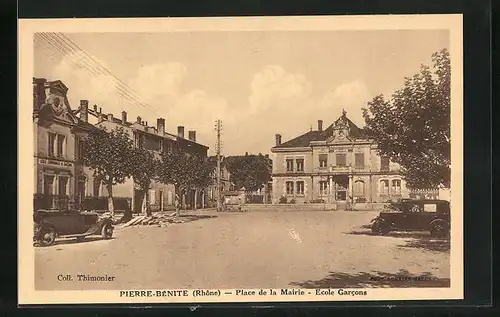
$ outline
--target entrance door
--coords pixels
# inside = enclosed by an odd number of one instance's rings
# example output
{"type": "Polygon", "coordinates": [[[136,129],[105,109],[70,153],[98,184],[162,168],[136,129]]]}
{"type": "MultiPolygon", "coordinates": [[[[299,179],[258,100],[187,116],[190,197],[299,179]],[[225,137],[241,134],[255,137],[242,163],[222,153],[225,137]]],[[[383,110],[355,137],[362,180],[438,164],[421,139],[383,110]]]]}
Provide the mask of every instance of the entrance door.
{"type": "Polygon", "coordinates": [[[336,201],[342,201],[342,202],[347,200],[348,182],[348,177],[349,176],[345,175],[334,176],[335,188],[335,195],[336,201]]]}
{"type": "Polygon", "coordinates": [[[43,191],[44,197],[42,205],[44,209],[49,209],[54,208],[54,179],[55,179],[54,175],[44,175],[43,184],[43,191]]]}

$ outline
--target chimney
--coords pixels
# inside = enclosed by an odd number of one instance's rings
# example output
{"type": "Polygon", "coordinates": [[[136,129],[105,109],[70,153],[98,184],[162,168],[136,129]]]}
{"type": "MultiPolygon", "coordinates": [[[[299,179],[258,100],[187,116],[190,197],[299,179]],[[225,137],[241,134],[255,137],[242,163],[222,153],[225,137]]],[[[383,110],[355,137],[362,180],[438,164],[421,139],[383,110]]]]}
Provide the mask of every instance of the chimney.
{"type": "Polygon", "coordinates": [[[88,100],[80,100],[80,119],[85,122],[88,122],[88,100]]]}
{"type": "Polygon", "coordinates": [[[113,120],[113,114],[109,113],[111,114],[108,114],[107,119],[108,117],[108,121],[112,122],[113,120]]]}
{"type": "Polygon", "coordinates": [[[276,146],[282,145],[281,144],[281,140],[282,136],[280,134],[276,134],[276,146]]]}
{"type": "Polygon", "coordinates": [[[41,106],[42,106],[46,99],[45,90],[45,83],[48,81],[44,78],[33,78],[33,105],[34,109],[32,110],[39,110],[41,106]]]}
{"type": "Polygon", "coordinates": [[[127,122],[127,113],[126,111],[122,111],[122,125],[125,125],[127,122]]]}
{"type": "Polygon", "coordinates": [[[141,118],[142,117],[138,116],[136,122],[136,123],[141,124],[142,124],[141,118]]]}
{"type": "Polygon", "coordinates": [[[93,108],[94,111],[97,115],[97,105],[94,105],[93,108]]]}
{"type": "Polygon", "coordinates": [[[165,119],[163,118],[158,118],[157,121],[157,130],[160,135],[163,135],[165,132],[165,119]]]}
{"type": "Polygon", "coordinates": [[[178,126],[178,135],[179,137],[184,138],[184,126],[178,126]]]}
{"type": "Polygon", "coordinates": [[[190,131],[188,133],[189,137],[189,141],[190,140],[194,142],[196,142],[196,131],[190,131]]]}
{"type": "Polygon", "coordinates": [[[322,132],[323,128],[322,130],[323,124],[323,120],[318,120],[318,131],[321,132],[322,132]]]}

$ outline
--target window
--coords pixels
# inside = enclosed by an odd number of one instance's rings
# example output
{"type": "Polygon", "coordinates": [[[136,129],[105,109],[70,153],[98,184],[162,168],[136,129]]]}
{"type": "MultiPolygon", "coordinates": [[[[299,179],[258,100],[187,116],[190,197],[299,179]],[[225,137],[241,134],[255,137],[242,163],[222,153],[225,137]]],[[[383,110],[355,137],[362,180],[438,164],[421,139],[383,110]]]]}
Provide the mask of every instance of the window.
{"type": "Polygon", "coordinates": [[[362,181],[359,180],[355,182],[354,185],[353,192],[354,190],[354,196],[359,197],[364,197],[365,195],[365,183],[362,181]]]}
{"type": "Polygon", "coordinates": [[[143,136],[141,134],[137,134],[137,147],[139,148],[143,148],[144,140],[143,141],[143,136]]]}
{"type": "Polygon", "coordinates": [[[65,136],[58,134],[57,137],[57,156],[60,157],[65,157],[65,136]]]}
{"type": "Polygon", "coordinates": [[[320,189],[320,193],[323,195],[328,194],[328,182],[326,181],[320,181],[319,183],[320,189]]]}
{"type": "Polygon", "coordinates": [[[336,165],[339,166],[346,166],[346,154],[336,154],[336,165]]]}
{"type": "Polygon", "coordinates": [[[289,171],[293,171],[293,160],[291,159],[287,159],[286,162],[286,170],[289,171]]]}
{"type": "Polygon", "coordinates": [[[327,154],[319,154],[319,167],[327,167],[327,154]]]}
{"type": "Polygon", "coordinates": [[[96,198],[97,197],[100,195],[100,191],[101,183],[99,180],[94,178],[93,187],[93,194],[96,198]]]}
{"type": "Polygon", "coordinates": [[[297,159],[296,162],[296,170],[300,172],[303,172],[304,170],[304,159],[297,159]]]}
{"type": "Polygon", "coordinates": [[[48,152],[49,156],[54,156],[55,152],[55,144],[56,134],[52,133],[48,133],[48,152]]]}
{"type": "Polygon", "coordinates": [[[304,195],[304,182],[302,181],[298,181],[297,183],[296,181],[297,193],[299,195],[304,195]]]}
{"type": "Polygon", "coordinates": [[[83,160],[84,154],[84,150],[85,146],[84,141],[85,143],[84,139],[78,139],[78,144],[77,159],[79,160],[83,160]]]}
{"type": "Polygon", "coordinates": [[[364,157],[364,153],[355,153],[355,167],[358,168],[364,168],[365,162],[364,157]]]}
{"type": "Polygon", "coordinates": [[[389,158],[386,156],[382,156],[381,159],[381,171],[388,171],[389,169],[389,158]]]}
{"type": "Polygon", "coordinates": [[[392,186],[391,191],[392,189],[392,193],[397,194],[401,194],[401,180],[392,180],[392,186]]]}
{"type": "Polygon", "coordinates": [[[435,204],[425,204],[423,205],[424,209],[424,212],[437,212],[437,205],[435,204]]]}
{"type": "Polygon", "coordinates": [[[380,194],[387,195],[389,194],[389,181],[387,180],[381,180],[380,183],[380,194]]]}
{"type": "Polygon", "coordinates": [[[168,141],[164,141],[166,142],[166,152],[168,153],[172,152],[172,143],[168,141]]]}
{"type": "Polygon", "coordinates": [[[58,194],[61,196],[66,196],[67,194],[68,177],[59,177],[59,185],[58,194]]]}
{"type": "Polygon", "coordinates": [[[65,157],[66,151],[66,140],[65,136],[60,134],[52,133],[48,132],[48,152],[49,156],[61,157],[65,157]]]}
{"type": "Polygon", "coordinates": [[[286,194],[289,195],[293,195],[294,191],[293,184],[294,186],[293,182],[289,181],[287,181],[286,184],[286,194]]]}
{"type": "Polygon", "coordinates": [[[164,141],[165,140],[161,139],[159,141],[159,150],[160,152],[164,152],[164,141]]]}
{"type": "Polygon", "coordinates": [[[54,190],[53,191],[54,176],[52,175],[46,175],[45,174],[44,179],[43,193],[47,195],[52,195],[54,190]]]}

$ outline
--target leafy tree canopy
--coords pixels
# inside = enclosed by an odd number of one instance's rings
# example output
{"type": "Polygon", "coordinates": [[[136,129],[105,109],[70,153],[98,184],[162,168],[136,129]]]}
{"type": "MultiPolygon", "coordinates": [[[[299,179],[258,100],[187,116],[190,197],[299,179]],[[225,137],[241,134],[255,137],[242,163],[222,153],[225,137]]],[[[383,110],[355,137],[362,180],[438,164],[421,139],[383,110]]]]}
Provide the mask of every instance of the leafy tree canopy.
{"type": "Polygon", "coordinates": [[[132,169],[130,155],[133,148],[133,143],[124,129],[118,126],[117,128],[108,132],[105,128],[101,129],[94,129],[90,131],[88,136],[84,143],[84,153],[83,160],[84,164],[93,170],[94,177],[101,180],[106,184],[115,185],[124,182],[126,178],[131,176],[132,169]]]}
{"type": "Polygon", "coordinates": [[[253,155],[247,153],[243,156],[230,156],[226,158],[227,168],[230,173],[230,179],[237,189],[244,188],[249,191],[255,191],[259,189],[271,179],[272,167],[272,161],[267,157],[261,154],[257,155],[253,155]]]}
{"type": "Polygon", "coordinates": [[[403,87],[395,92],[390,100],[386,100],[383,95],[376,96],[373,100],[368,103],[368,108],[363,110],[363,115],[366,123],[365,131],[377,144],[381,155],[387,156],[394,162],[400,164],[403,175],[410,188],[430,188],[440,186],[450,187],[450,167],[451,155],[450,140],[450,90],[451,76],[450,57],[448,51],[445,49],[432,55],[433,67],[422,65],[419,73],[409,78],[405,78],[403,87]]]}
{"type": "Polygon", "coordinates": [[[195,154],[189,154],[176,149],[167,153],[163,153],[160,161],[158,167],[157,179],[164,183],[170,183],[182,190],[191,189],[199,189],[204,188],[210,185],[212,172],[213,174],[214,164],[208,158],[195,154]]]}

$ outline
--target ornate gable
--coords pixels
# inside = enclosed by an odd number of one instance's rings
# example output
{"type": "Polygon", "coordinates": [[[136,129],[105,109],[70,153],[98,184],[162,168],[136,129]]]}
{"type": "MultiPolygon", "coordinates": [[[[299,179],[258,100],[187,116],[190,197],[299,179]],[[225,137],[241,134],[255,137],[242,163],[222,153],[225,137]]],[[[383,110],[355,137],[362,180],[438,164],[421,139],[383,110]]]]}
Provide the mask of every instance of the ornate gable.
{"type": "Polygon", "coordinates": [[[351,135],[351,124],[349,120],[346,115],[346,113],[343,109],[342,116],[336,120],[332,126],[332,135],[327,139],[327,143],[335,143],[339,142],[341,143],[346,142],[350,142],[355,139],[351,135]]]}
{"type": "Polygon", "coordinates": [[[50,116],[56,119],[64,121],[75,124],[78,122],[78,118],[72,113],[67,97],[67,93],[68,89],[62,82],[58,80],[59,81],[50,82],[46,84],[45,89],[45,100],[42,105],[40,109],[40,116],[50,116]]]}

